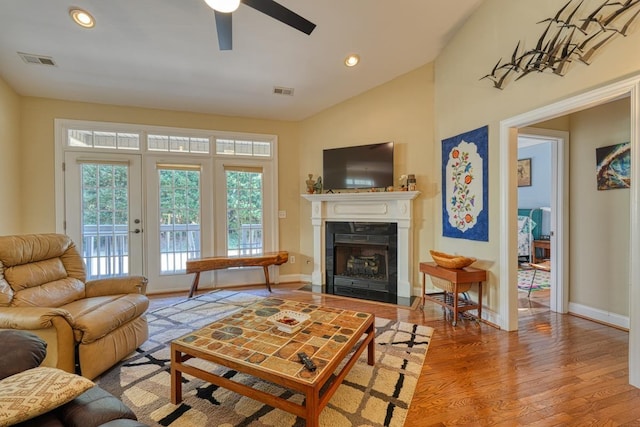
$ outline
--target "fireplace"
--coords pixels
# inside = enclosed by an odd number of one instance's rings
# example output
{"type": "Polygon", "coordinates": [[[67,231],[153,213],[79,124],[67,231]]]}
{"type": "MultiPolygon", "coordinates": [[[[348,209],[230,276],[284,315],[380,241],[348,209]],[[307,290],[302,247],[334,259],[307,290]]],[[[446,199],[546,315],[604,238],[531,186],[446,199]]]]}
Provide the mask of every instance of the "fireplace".
{"type": "Polygon", "coordinates": [[[397,224],[393,223],[359,222],[326,222],[326,292],[331,294],[355,297],[377,301],[397,303],[397,224]]]}
{"type": "Polygon", "coordinates": [[[344,296],[346,291],[352,297],[366,298],[372,295],[379,297],[384,296],[386,301],[410,307],[414,295],[420,295],[421,288],[412,286],[411,280],[413,273],[412,225],[413,221],[413,200],[421,193],[417,191],[396,191],[394,192],[374,192],[305,194],[301,196],[311,202],[311,222],[313,230],[313,271],[309,279],[314,292],[328,292],[335,293],[336,283],[334,279],[330,284],[327,272],[329,263],[332,270],[336,256],[327,257],[327,250],[342,250],[345,242],[341,242],[336,246],[333,240],[329,243],[326,239],[334,239],[327,234],[327,224],[336,223],[353,223],[358,225],[353,233],[350,226],[336,234],[348,236],[359,250],[359,259],[352,259],[351,270],[362,271],[373,268],[368,257],[379,263],[381,255],[385,256],[384,267],[389,280],[388,289],[384,290],[379,280],[373,276],[363,279],[349,276],[345,279],[341,273],[337,283],[338,291],[344,296]],[[375,255],[367,244],[377,239],[384,240],[380,246],[390,247],[389,254],[382,251],[375,255]],[[361,226],[375,229],[366,239],[361,235],[361,226]],[[342,280],[348,280],[349,285],[353,282],[355,286],[344,286],[342,280]],[[389,229],[395,230],[395,238],[388,234],[389,229]],[[377,227],[386,227],[387,231],[381,232],[377,227]],[[367,282],[366,288],[362,283],[367,282]]]}

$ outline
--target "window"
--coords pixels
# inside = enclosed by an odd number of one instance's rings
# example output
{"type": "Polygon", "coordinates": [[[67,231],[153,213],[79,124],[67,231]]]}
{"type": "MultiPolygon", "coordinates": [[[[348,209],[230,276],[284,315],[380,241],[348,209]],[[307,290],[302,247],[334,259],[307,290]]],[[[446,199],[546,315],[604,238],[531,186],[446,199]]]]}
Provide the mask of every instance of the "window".
{"type": "Polygon", "coordinates": [[[187,260],[201,257],[201,222],[200,213],[201,209],[200,190],[200,169],[190,170],[186,167],[158,165],[159,195],[159,216],[160,254],[161,260],[160,264],[161,274],[172,274],[185,271],[187,260]]]}
{"type": "Polygon", "coordinates": [[[133,150],[139,150],[140,146],[139,141],[139,135],[135,133],[98,131],[74,129],[68,129],[67,145],[71,147],[97,148],[102,149],[133,150]]]}
{"type": "Polygon", "coordinates": [[[263,174],[261,169],[253,168],[241,168],[225,167],[227,203],[227,252],[228,256],[239,255],[253,255],[263,253],[264,244],[263,239],[263,174]]]}
{"type": "Polygon", "coordinates": [[[267,141],[238,140],[226,138],[228,139],[216,139],[216,154],[225,155],[245,156],[262,157],[271,157],[271,149],[272,143],[267,141]]]}
{"type": "Polygon", "coordinates": [[[128,164],[104,164],[87,162],[80,165],[81,170],[82,250],[82,255],[86,265],[87,277],[91,279],[128,274],[129,237],[128,232],[128,164]]]}
{"type": "Polygon", "coordinates": [[[209,138],[203,138],[183,136],[174,136],[150,134],[148,137],[148,150],[152,151],[180,153],[186,153],[209,154],[210,141],[209,138]]]}

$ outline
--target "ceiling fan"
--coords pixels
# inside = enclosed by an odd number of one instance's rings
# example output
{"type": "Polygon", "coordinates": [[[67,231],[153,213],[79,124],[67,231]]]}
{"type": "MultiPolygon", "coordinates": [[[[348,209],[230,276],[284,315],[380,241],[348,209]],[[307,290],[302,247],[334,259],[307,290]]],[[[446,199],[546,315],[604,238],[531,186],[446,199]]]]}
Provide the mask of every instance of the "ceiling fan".
{"type": "Polygon", "coordinates": [[[316,25],[273,0],[204,0],[214,10],[218,40],[220,50],[232,50],[232,12],[236,10],[240,3],[244,4],[300,31],[308,35],[315,29],[316,25]]]}

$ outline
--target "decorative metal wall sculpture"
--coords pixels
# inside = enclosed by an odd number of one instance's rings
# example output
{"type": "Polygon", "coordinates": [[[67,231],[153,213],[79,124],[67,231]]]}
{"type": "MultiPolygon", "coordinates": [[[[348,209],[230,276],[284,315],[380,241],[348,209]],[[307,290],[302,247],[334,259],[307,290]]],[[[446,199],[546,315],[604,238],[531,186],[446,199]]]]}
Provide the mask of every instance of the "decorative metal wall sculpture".
{"type": "Polygon", "coordinates": [[[591,12],[582,11],[584,0],[569,0],[554,16],[538,22],[538,24],[546,23],[546,27],[539,38],[535,47],[531,49],[521,48],[521,41],[517,44],[508,62],[503,62],[503,58],[499,59],[490,73],[480,78],[491,80],[495,88],[502,89],[511,78],[518,80],[534,72],[551,72],[560,76],[565,75],[571,63],[577,60],[589,66],[595,53],[614,37],[619,35],[627,36],[631,25],[640,13],[640,0],[628,0],[618,1],[606,0],[591,12]]]}

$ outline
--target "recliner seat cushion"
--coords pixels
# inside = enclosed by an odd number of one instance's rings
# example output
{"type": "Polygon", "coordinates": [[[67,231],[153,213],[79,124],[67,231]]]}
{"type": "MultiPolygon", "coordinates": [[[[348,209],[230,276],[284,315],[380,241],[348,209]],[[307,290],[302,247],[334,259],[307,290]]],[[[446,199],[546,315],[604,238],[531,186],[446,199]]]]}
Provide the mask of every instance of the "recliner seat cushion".
{"type": "Polygon", "coordinates": [[[146,296],[139,294],[123,294],[113,296],[93,297],[75,301],[62,307],[70,313],[74,320],[73,328],[75,341],[84,344],[91,343],[103,337],[131,321],[143,315],[148,307],[149,301],[146,296]]]}

